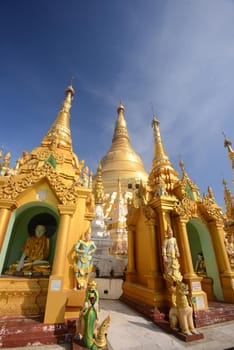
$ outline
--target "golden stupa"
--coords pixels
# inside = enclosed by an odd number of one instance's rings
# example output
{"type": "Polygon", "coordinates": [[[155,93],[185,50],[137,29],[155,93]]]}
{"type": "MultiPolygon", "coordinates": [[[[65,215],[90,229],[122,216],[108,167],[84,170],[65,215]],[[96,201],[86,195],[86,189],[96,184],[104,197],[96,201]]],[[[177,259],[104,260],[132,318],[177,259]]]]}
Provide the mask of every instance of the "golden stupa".
{"type": "Polygon", "coordinates": [[[123,193],[129,190],[130,186],[135,187],[141,179],[145,183],[147,180],[147,174],[144,167],[143,163],[140,157],[134,150],[131,144],[128,132],[127,125],[124,115],[124,107],[122,103],[120,103],[117,109],[118,115],[115,125],[114,134],[112,140],[112,144],[109,150],[105,156],[101,160],[102,172],[102,176],[105,194],[112,194],[113,192],[117,192],[118,186],[118,180],[120,179],[123,193]]]}

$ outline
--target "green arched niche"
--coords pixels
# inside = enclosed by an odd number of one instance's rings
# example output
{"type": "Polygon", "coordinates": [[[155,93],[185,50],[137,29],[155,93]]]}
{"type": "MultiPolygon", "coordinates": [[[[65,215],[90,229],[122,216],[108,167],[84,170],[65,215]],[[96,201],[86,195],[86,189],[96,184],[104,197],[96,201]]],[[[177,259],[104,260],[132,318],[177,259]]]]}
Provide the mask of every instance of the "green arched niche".
{"type": "Polygon", "coordinates": [[[215,297],[216,295],[217,300],[222,301],[224,300],[223,295],[219,274],[217,266],[216,259],[211,238],[208,230],[206,227],[199,219],[193,218],[186,224],[187,228],[188,236],[193,263],[194,269],[196,262],[198,253],[202,252],[204,257],[206,268],[207,277],[213,278],[213,286],[215,297]]]}
{"type": "MultiPolygon", "coordinates": [[[[20,259],[22,252],[24,246],[26,241],[29,236],[29,225],[35,217],[41,215],[43,218],[43,214],[47,216],[47,218],[51,216],[51,217],[56,224],[55,231],[50,236],[50,250],[49,261],[52,266],[53,261],[55,246],[56,242],[57,230],[59,219],[59,214],[55,208],[45,203],[34,202],[30,202],[25,204],[18,208],[12,213],[8,227],[3,244],[0,259],[0,272],[1,274],[13,263],[20,259]]],[[[42,221],[41,224],[45,224],[42,221]]]]}

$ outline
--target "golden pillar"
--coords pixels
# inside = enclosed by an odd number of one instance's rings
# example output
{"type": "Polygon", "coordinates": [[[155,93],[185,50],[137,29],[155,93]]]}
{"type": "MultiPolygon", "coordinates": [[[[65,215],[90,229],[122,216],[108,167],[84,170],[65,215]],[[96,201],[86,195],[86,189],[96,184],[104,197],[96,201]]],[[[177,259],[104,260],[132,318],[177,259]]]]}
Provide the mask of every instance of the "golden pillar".
{"type": "Polygon", "coordinates": [[[64,270],[66,265],[67,253],[67,245],[69,237],[69,230],[70,226],[71,218],[74,213],[76,208],[74,206],[58,205],[58,209],[60,214],[60,221],[57,235],[57,239],[54,258],[53,263],[52,273],[49,280],[48,294],[47,295],[44,323],[60,323],[64,322],[64,318],[67,299],[67,294],[66,289],[64,285],[64,270]]]}
{"type": "Polygon", "coordinates": [[[191,254],[187,231],[186,226],[187,220],[186,218],[176,217],[176,221],[179,232],[178,240],[180,244],[179,243],[180,249],[180,258],[183,268],[183,276],[185,281],[188,285],[190,290],[190,294],[193,305],[194,310],[197,311],[202,310],[206,310],[208,307],[207,294],[202,290],[201,283],[202,277],[197,276],[197,275],[194,271],[191,254]]]}
{"type": "Polygon", "coordinates": [[[67,251],[67,241],[69,237],[68,232],[69,234],[69,229],[72,215],[74,214],[76,208],[72,206],[58,205],[58,209],[60,214],[60,220],[59,227],[57,235],[57,240],[54,258],[53,263],[52,275],[63,275],[64,273],[64,269],[67,251]]]}
{"type": "Polygon", "coordinates": [[[126,274],[126,281],[129,282],[134,282],[136,277],[136,273],[135,254],[135,242],[134,244],[135,236],[135,225],[131,225],[133,224],[129,225],[128,226],[128,264],[126,274]]]}
{"type": "Polygon", "coordinates": [[[224,301],[234,303],[234,273],[231,269],[230,262],[227,253],[224,241],[224,234],[223,229],[222,222],[218,221],[212,221],[208,224],[212,234],[212,240],[217,261],[218,268],[220,272],[220,277],[224,301]]]}
{"type": "Polygon", "coordinates": [[[190,248],[187,231],[186,226],[187,219],[177,218],[178,230],[179,228],[180,245],[182,249],[182,253],[180,250],[180,259],[181,259],[184,271],[184,277],[185,279],[193,277],[197,277],[194,271],[191,253],[190,248]]]}
{"type": "Polygon", "coordinates": [[[209,228],[212,233],[212,241],[214,248],[217,261],[219,269],[220,272],[224,274],[232,274],[232,272],[225,245],[224,240],[224,234],[222,226],[222,223],[220,223],[216,221],[212,221],[208,223],[209,228]]]}
{"type": "Polygon", "coordinates": [[[1,250],[5,235],[8,225],[12,211],[17,207],[17,205],[15,201],[2,201],[4,200],[0,201],[0,250],[1,250]]]}
{"type": "Polygon", "coordinates": [[[162,277],[159,272],[158,251],[158,244],[156,236],[156,231],[155,226],[156,222],[155,218],[152,218],[147,221],[147,225],[149,234],[149,239],[151,248],[150,253],[149,260],[150,258],[150,272],[147,276],[147,282],[148,288],[153,289],[155,289],[161,287],[163,282],[162,277]]]}
{"type": "Polygon", "coordinates": [[[158,269],[157,250],[157,245],[156,234],[155,225],[155,221],[154,219],[150,219],[147,223],[148,228],[150,237],[151,249],[150,263],[150,267],[151,273],[155,275],[157,272],[158,274],[158,269]]]}
{"type": "Polygon", "coordinates": [[[134,239],[135,225],[129,225],[128,230],[128,272],[135,272],[135,256],[134,243],[134,239]]]}

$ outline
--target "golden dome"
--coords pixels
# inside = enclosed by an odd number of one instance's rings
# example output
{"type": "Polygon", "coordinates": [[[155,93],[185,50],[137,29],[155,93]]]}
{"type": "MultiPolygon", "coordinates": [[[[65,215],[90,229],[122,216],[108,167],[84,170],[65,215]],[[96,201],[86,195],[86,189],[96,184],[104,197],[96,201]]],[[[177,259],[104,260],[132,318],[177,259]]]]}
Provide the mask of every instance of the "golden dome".
{"type": "Polygon", "coordinates": [[[118,115],[115,126],[114,133],[112,140],[112,144],[109,150],[106,155],[102,158],[101,162],[102,168],[102,176],[105,193],[111,193],[117,191],[118,179],[121,178],[122,190],[125,191],[127,190],[129,182],[133,183],[141,178],[146,183],[148,175],[145,170],[144,166],[140,157],[134,150],[131,145],[129,137],[127,128],[127,124],[124,115],[124,107],[122,103],[120,103],[117,109],[118,115]]]}

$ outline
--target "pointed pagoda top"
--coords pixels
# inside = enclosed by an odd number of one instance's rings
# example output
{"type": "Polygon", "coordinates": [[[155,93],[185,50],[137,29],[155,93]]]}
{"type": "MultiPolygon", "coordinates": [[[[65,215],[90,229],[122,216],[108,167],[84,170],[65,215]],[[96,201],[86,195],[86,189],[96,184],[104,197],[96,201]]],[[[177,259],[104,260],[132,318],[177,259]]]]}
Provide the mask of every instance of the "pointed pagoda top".
{"type": "Polygon", "coordinates": [[[153,116],[152,122],[152,126],[154,131],[154,157],[152,165],[152,170],[154,169],[169,167],[169,168],[173,168],[171,163],[169,157],[168,157],[163,145],[160,133],[159,124],[160,124],[158,118],[157,120],[156,116],[153,116]]]}
{"type": "Polygon", "coordinates": [[[180,158],[179,164],[181,169],[182,175],[182,177],[187,177],[188,176],[185,170],[184,161],[180,158]]]}
{"type": "Polygon", "coordinates": [[[71,103],[75,92],[71,84],[67,88],[65,94],[65,98],[62,104],[62,108],[58,113],[57,118],[42,141],[41,146],[49,146],[49,145],[53,148],[60,147],[65,149],[72,150],[72,144],[70,126],[70,115],[71,103]]]}
{"type": "Polygon", "coordinates": [[[178,181],[178,174],[172,165],[168,156],[164,148],[160,133],[159,122],[155,115],[153,116],[152,125],[154,132],[154,157],[152,162],[151,171],[148,179],[148,183],[153,189],[155,186],[155,182],[157,185],[159,177],[164,183],[166,187],[165,189],[167,193],[172,193],[174,186],[178,181]]]}
{"type": "Polygon", "coordinates": [[[223,132],[224,138],[224,147],[227,148],[229,152],[233,152],[232,146],[232,142],[228,139],[227,138],[225,134],[223,132]]]}
{"type": "Polygon", "coordinates": [[[120,103],[117,109],[118,116],[116,121],[114,133],[113,137],[112,142],[119,142],[125,138],[129,141],[129,137],[127,128],[127,124],[124,115],[124,110],[125,110],[124,106],[120,100],[120,103]]]}

